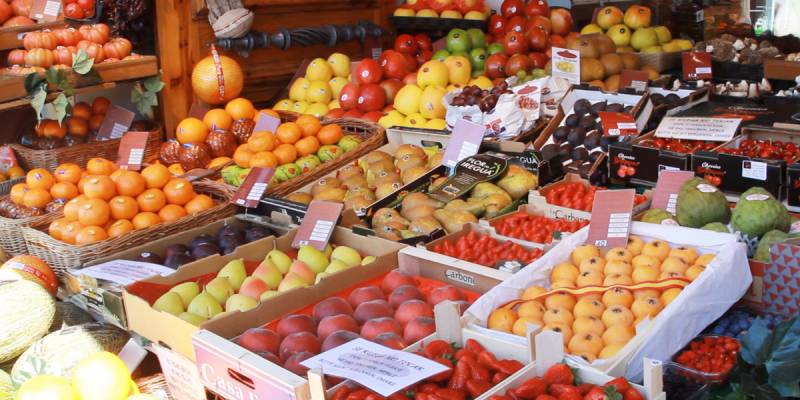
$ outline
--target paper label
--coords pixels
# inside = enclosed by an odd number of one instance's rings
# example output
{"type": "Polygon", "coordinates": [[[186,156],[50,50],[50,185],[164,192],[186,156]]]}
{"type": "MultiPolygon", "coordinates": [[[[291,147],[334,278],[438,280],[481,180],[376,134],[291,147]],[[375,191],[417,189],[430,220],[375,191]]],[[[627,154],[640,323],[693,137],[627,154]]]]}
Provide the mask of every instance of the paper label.
{"type": "Polygon", "coordinates": [[[275,172],[275,169],[269,168],[253,167],[231,200],[234,204],[248,208],[255,208],[265,193],[268,187],[270,181],[275,172]]]}
{"type": "Polygon", "coordinates": [[[56,21],[61,12],[62,1],[57,0],[35,0],[31,6],[29,17],[40,22],[49,22],[56,21]]]}
{"type": "Polygon", "coordinates": [[[454,173],[440,186],[430,193],[430,196],[438,200],[445,202],[458,198],[465,194],[479,183],[492,180],[501,174],[506,168],[509,157],[495,153],[484,153],[468,157],[457,164],[454,173]]]}
{"type": "Polygon", "coordinates": [[[293,240],[292,246],[296,248],[306,245],[310,245],[323,252],[327,245],[343,209],[343,203],[327,201],[314,200],[309,205],[305,216],[293,240]]]}
{"type": "Polygon", "coordinates": [[[108,110],[106,115],[98,131],[98,137],[104,139],[117,139],[122,137],[124,133],[128,131],[134,119],[135,115],[134,113],[122,107],[113,104],[108,110]]]}
{"type": "Polygon", "coordinates": [[[154,343],[152,346],[161,366],[171,396],[177,400],[189,400],[206,399],[206,394],[205,389],[200,378],[197,366],[191,360],[154,343]]]}
{"type": "Polygon", "coordinates": [[[471,286],[475,286],[476,284],[475,277],[471,275],[463,273],[462,271],[449,269],[445,271],[445,277],[450,280],[456,282],[466,285],[471,286]]]}
{"type": "Polygon", "coordinates": [[[443,156],[442,164],[449,168],[455,167],[457,163],[467,157],[477,154],[483,138],[486,129],[483,125],[471,122],[464,119],[459,119],[455,124],[443,156]]]}
{"type": "Polygon", "coordinates": [[[0,146],[0,171],[6,172],[12,167],[18,165],[16,157],[12,149],[7,145],[3,145],[5,146],[0,146]]]}
{"type": "Polygon", "coordinates": [[[665,209],[674,215],[676,211],[676,205],[678,194],[682,185],[694,176],[694,173],[690,171],[664,171],[659,174],[652,200],[651,208],[665,209]]]}
{"type": "Polygon", "coordinates": [[[665,117],[656,130],[655,137],[667,138],[718,141],[729,141],[735,134],[742,120],[741,118],[713,118],[691,117],[665,117]]]}
{"type": "Polygon", "coordinates": [[[600,247],[626,247],[632,219],[632,213],[634,202],[635,190],[631,189],[623,190],[608,190],[596,191],[594,200],[587,243],[600,247]]]}
{"type": "Polygon", "coordinates": [[[89,276],[98,280],[102,280],[122,285],[128,285],[155,275],[166,276],[171,275],[176,270],[157,264],[119,259],[88,267],[79,270],[80,274],[89,276]]]}
{"type": "Polygon", "coordinates": [[[386,397],[420,381],[447,370],[446,366],[415,354],[391,349],[363,339],[359,338],[304,361],[301,364],[309,368],[320,368],[324,374],[348,378],[364,386],[381,395],[386,397]]]}
{"type": "Polygon", "coordinates": [[[118,152],[117,164],[123,169],[138,171],[141,168],[146,147],[149,134],[148,132],[127,131],[123,136],[120,142],[118,152]]]}
{"type": "Polygon", "coordinates": [[[684,79],[687,80],[704,80],[712,78],[712,57],[710,53],[706,52],[684,52],[682,55],[682,63],[684,79]]]}
{"type": "Polygon", "coordinates": [[[771,198],[770,197],[770,196],[763,194],[751,194],[745,197],[748,201],[765,201],[771,198]]]}
{"type": "Polygon", "coordinates": [[[715,186],[701,183],[696,186],[696,188],[700,191],[704,193],[712,193],[717,191],[718,190],[715,186]]]}
{"type": "Polygon", "coordinates": [[[552,76],[562,78],[573,84],[580,84],[580,55],[579,51],[575,50],[560,48],[556,47],[552,47],[552,76]]]}
{"type": "Polygon", "coordinates": [[[621,88],[632,88],[638,92],[643,92],[647,89],[649,81],[649,75],[646,71],[626,70],[621,71],[619,86],[621,88]]]}
{"type": "Polygon", "coordinates": [[[742,160],[742,177],[747,178],[765,181],[767,178],[767,164],[763,162],[754,161],[750,160],[742,160]]]}
{"type": "Polygon", "coordinates": [[[603,130],[605,136],[617,136],[638,135],[638,131],[636,122],[632,115],[626,113],[610,112],[603,111],[598,112],[603,130]]]}
{"type": "Polygon", "coordinates": [[[264,131],[272,132],[274,133],[277,129],[281,122],[280,118],[261,112],[259,112],[257,116],[256,121],[253,132],[264,131]]]}

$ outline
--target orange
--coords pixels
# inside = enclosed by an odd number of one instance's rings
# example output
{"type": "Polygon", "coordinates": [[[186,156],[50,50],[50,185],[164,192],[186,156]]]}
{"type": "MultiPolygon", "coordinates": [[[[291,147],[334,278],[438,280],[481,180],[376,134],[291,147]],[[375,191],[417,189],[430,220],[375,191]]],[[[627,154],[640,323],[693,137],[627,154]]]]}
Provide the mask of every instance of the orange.
{"type": "Polygon", "coordinates": [[[125,172],[127,172],[126,170],[118,169],[110,174],[109,177],[116,185],[117,182],[117,178],[125,172]]]}
{"type": "Polygon", "coordinates": [[[248,100],[243,98],[236,98],[227,103],[225,110],[234,120],[245,119],[253,119],[256,113],[256,110],[252,103],[248,100]]]}
{"type": "Polygon", "coordinates": [[[234,162],[240,167],[245,168],[250,168],[250,161],[254,154],[254,153],[250,151],[247,144],[239,145],[234,153],[233,158],[234,162]]]}
{"type": "Polygon", "coordinates": [[[206,112],[203,121],[206,125],[210,131],[217,130],[227,130],[231,127],[233,122],[233,118],[223,109],[216,108],[218,109],[212,109],[206,112]]]}
{"type": "Polygon", "coordinates": [[[272,109],[263,109],[259,111],[259,112],[272,116],[277,117],[275,118],[280,118],[280,114],[276,111],[272,109]]]}
{"type": "Polygon", "coordinates": [[[88,103],[84,102],[77,102],[72,108],[72,117],[77,117],[82,119],[87,120],[91,117],[92,113],[92,107],[88,103]]]}
{"type": "Polygon", "coordinates": [[[193,214],[212,208],[214,205],[214,201],[210,196],[203,194],[198,194],[194,198],[184,205],[184,207],[188,214],[193,214]]]}
{"type": "Polygon", "coordinates": [[[83,185],[83,194],[90,198],[94,198],[106,200],[109,200],[116,195],[116,186],[112,180],[107,176],[93,176],[88,178],[83,185]]]}
{"type": "Polygon", "coordinates": [[[292,144],[280,144],[273,152],[278,159],[280,165],[293,162],[297,159],[297,151],[292,144]]]}
{"type": "Polygon", "coordinates": [[[208,163],[207,168],[215,168],[220,167],[228,163],[228,162],[232,161],[232,158],[222,156],[224,157],[217,157],[213,159],[208,163]]]}
{"type": "Polygon", "coordinates": [[[68,182],[58,182],[51,187],[49,192],[51,196],[55,199],[61,199],[68,200],[77,197],[79,193],[77,186],[72,183],[68,182]]]}
{"type": "Polygon", "coordinates": [[[19,178],[26,175],[24,171],[20,166],[16,165],[8,169],[7,173],[9,176],[9,178],[19,178]]]}
{"type": "Polygon", "coordinates": [[[12,202],[19,205],[23,204],[23,198],[25,193],[30,190],[27,184],[23,183],[19,183],[12,186],[10,190],[10,198],[12,202]]]}
{"type": "Polygon", "coordinates": [[[142,229],[156,225],[162,222],[159,216],[152,212],[143,212],[136,215],[131,222],[136,229],[142,229]]]}
{"type": "Polygon", "coordinates": [[[165,205],[167,201],[164,192],[159,189],[149,189],[139,195],[136,199],[140,211],[151,212],[158,211],[165,205]]]}
{"type": "Polygon", "coordinates": [[[200,144],[204,142],[209,131],[209,129],[203,121],[193,117],[189,117],[182,120],[179,124],[176,131],[176,139],[182,144],[200,144]]]}
{"type": "Polygon", "coordinates": [[[109,175],[117,169],[115,164],[111,161],[103,158],[92,158],[87,162],[86,166],[86,170],[89,174],[94,175],[109,175]]]}
{"type": "Polygon", "coordinates": [[[316,153],[320,146],[318,139],[314,136],[309,136],[301,139],[294,145],[297,151],[300,156],[305,156],[316,153]]]}
{"type": "Polygon", "coordinates": [[[118,194],[128,196],[137,196],[145,190],[147,185],[146,181],[142,175],[134,171],[122,171],[117,177],[116,182],[116,189],[118,194]]]}
{"type": "Polygon", "coordinates": [[[177,176],[185,174],[186,172],[180,163],[176,163],[175,164],[171,164],[168,168],[169,172],[170,172],[171,176],[177,176]]]}
{"type": "Polygon", "coordinates": [[[42,133],[44,137],[51,138],[64,138],[67,132],[66,124],[63,125],[57,121],[53,120],[46,120],[42,122],[42,133]]]}
{"type": "Polygon", "coordinates": [[[167,222],[171,222],[179,219],[187,215],[186,210],[182,207],[178,205],[172,204],[168,204],[161,209],[158,214],[162,221],[167,222]]]}
{"type": "Polygon", "coordinates": [[[267,131],[255,131],[250,137],[247,142],[248,150],[256,153],[266,151],[270,151],[274,148],[275,144],[274,136],[271,132],[267,131]]]}
{"type": "Polygon", "coordinates": [[[106,201],[99,199],[88,199],[82,203],[78,210],[78,221],[85,226],[92,226],[90,225],[100,226],[104,225],[109,220],[111,213],[109,205],[106,201]]]}
{"type": "Polygon", "coordinates": [[[49,225],[48,229],[48,233],[57,240],[61,240],[62,235],[62,231],[70,221],[65,218],[59,218],[54,221],[49,225]]]}
{"type": "Polygon", "coordinates": [[[278,164],[278,159],[273,152],[265,151],[263,152],[259,152],[252,156],[250,160],[250,167],[275,168],[278,164]]]}
{"type": "Polygon", "coordinates": [[[134,197],[120,195],[113,198],[109,201],[109,205],[112,219],[118,220],[125,219],[131,219],[139,212],[139,205],[134,197]]]}
{"type": "Polygon", "coordinates": [[[32,188],[24,194],[22,204],[27,207],[32,208],[43,208],[52,201],[52,197],[48,191],[44,189],[38,188],[32,188]]]}
{"type": "Polygon", "coordinates": [[[168,168],[162,164],[154,164],[145,168],[140,172],[145,181],[148,189],[156,188],[161,189],[168,182],[171,177],[168,168]]]}
{"type": "Polygon", "coordinates": [[[63,212],[66,219],[70,221],[78,221],[78,212],[82,203],[89,199],[84,195],[80,195],[72,199],[67,202],[63,208],[63,212]]]}
{"type": "Polygon", "coordinates": [[[98,226],[87,226],[80,230],[75,237],[75,245],[85,245],[99,242],[108,238],[106,231],[102,228],[98,226]]]}
{"type": "Polygon", "coordinates": [[[279,141],[282,143],[294,144],[296,142],[302,137],[302,131],[296,123],[292,122],[280,124],[276,131],[276,135],[279,141]]]}
{"type": "Polygon", "coordinates": [[[57,182],[69,182],[75,184],[77,184],[81,177],[82,172],[80,167],[76,164],[72,163],[63,163],[56,168],[54,172],[54,176],[57,182]]]}
{"type": "Polygon", "coordinates": [[[49,190],[51,186],[55,183],[55,178],[46,170],[42,168],[36,168],[29,171],[26,176],[26,182],[29,188],[34,189],[42,189],[49,190]]]}
{"type": "Polygon", "coordinates": [[[107,111],[111,104],[110,100],[107,98],[101,96],[96,98],[95,98],[92,104],[92,115],[106,115],[107,111]]]}
{"type": "Polygon", "coordinates": [[[75,238],[78,232],[84,227],[79,221],[74,221],[69,223],[61,229],[61,240],[66,243],[71,244],[75,244],[75,238]]]}
{"type": "Polygon", "coordinates": [[[109,238],[115,238],[129,233],[135,229],[131,221],[124,219],[119,219],[107,227],[107,233],[109,238]]]}
{"type": "Polygon", "coordinates": [[[325,126],[321,128],[317,135],[318,138],[321,144],[326,145],[332,145],[337,143],[343,137],[343,133],[341,127],[337,124],[331,124],[325,126]]]}
{"type": "Polygon", "coordinates": [[[89,120],[89,128],[90,130],[95,131],[99,130],[99,129],[103,123],[105,118],[105,115],[104,115],[97,114],[92,116],[89,120]]]}
{"type": "Polygon", "coordinates": [[[187,203],[196,196],[196,194],[192,185],[188,180],[180,178],[174,178],[165,186],[163,190],[169,204],[176,204],[181,206],[187,203]]]}
{"type": "Polygon", "coordinates": [[[321,123],[318,118],[312,115],[300,115],[295,122],[300,128],[304,137],[313,136],[317,134],[322,127],[321,123]]]}

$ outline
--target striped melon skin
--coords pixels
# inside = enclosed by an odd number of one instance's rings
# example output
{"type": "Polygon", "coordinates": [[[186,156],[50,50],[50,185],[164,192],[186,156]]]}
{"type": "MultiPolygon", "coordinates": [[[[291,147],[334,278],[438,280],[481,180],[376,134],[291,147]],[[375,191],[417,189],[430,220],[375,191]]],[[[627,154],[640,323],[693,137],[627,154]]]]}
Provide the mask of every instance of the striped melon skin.
{"type": "Polygon", "coordinates": [[[25,351],[32,344],[47,333],[54,317],[55,311],[55,302],[52,296],[38,283],[24,280],[0,282],[0,364],[14,358],[25,351]]]}
{"type": "Polygon", "coordinates": [[[15,395],[15,391],[10,376],[4,371],[0,370],[0,400],[14,400],[15,395]]]}

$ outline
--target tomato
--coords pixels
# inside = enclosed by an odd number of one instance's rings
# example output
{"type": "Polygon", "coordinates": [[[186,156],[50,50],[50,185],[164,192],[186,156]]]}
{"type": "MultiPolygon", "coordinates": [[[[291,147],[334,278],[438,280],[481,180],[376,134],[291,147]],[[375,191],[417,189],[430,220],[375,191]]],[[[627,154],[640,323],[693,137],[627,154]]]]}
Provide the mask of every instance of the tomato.
{"type": "Polygon", "coordinates": [[[110,41],[103,46],[104,53],[107,58],[112,58],[121,59],[127,56],[131,53],[132,49],[132,44],[128,39],[122,38],[115,38],[110,41]]]}
{"type": "Polygon", "coordinates": [[[40,32],[30,32],[26,34],[23,39],[23,45],[27,51],[28,50],[38,48],[51,50],[55,49],[58,44],[58,38],[53,32],[47,31],[42,31],[40,32]]]}
{"type": "Polygon", "coordinates": [[[63,46],[75,46],[82,40],[82,36],[79,31],[73,28],[54,29],[52,33],[56,35],[58,45],[63,46]]]}
{"type": "Polygon", "coordinates": [[[76,19],[83,19],[85,14],[83,9],[76,3],[68,4],[64,7],[64,14],[67,18],[76,19]]]}
{"type": "Polygon", "coordinates": [[[8,63],[11,65],[25,65],[25,57],[28,51],[21,49],[14,49],[9,52],[8,57],[8,63]]]}
{"type": "Polygon", "coordinates": [[[68,48],[63,46],[59,46],[53,51],[54,59],[54,63],[63,65],[72,66],[73,56],[73,52],[68,48]]]}
{"type": "Polygon", "coordinates": [[[79,28],[79,32],[80,32],[84,39],[102,45],[109,41],[110,34],[110,30],[107,24],[94,24],[92,25],[84,25],[79,28]]]}
{"type": "Polygon", "coordinates": [[[25,64],[29,66],[33,66],[46,68],[54,64],[54,56],[52,51],[47,49],[39,48],[35,48],[28,51],[24,56],[25,64]]]}

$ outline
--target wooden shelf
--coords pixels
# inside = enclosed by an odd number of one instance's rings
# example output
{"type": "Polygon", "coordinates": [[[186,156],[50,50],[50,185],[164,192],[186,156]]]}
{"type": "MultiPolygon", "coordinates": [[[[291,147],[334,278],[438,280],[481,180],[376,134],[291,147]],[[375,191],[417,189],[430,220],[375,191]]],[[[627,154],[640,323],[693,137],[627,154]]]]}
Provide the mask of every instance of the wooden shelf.
{"type": "Polygon", "coordinates": [[[7,50],[21,48],[23,47],[23,34],[29,32],[45,29],[55,29],[64,27],[68,25],[63,21],[57,21],[53,22],[39,23],[32,25],[13,27],[0,28],[0,50],[7,50]]]}
{"type": "MultiPolygon", "coordinates": [[[[111,87],[117,82],[138,79],[157,75],[159,70],[156,56],[144,56],[138,59],[100,63],[95,66],[90,73],[84,76],[70,71],[67,76],[76,93],[84,93],[111,87]]],[[[0,109],[8,109],[30,104],[30,98],[24,88],[25,75],[17,75],[7,74],[0,77],[0,109]]],[[[55,92],[49,95],[54,97],[59,93],[55,92]]]]}

